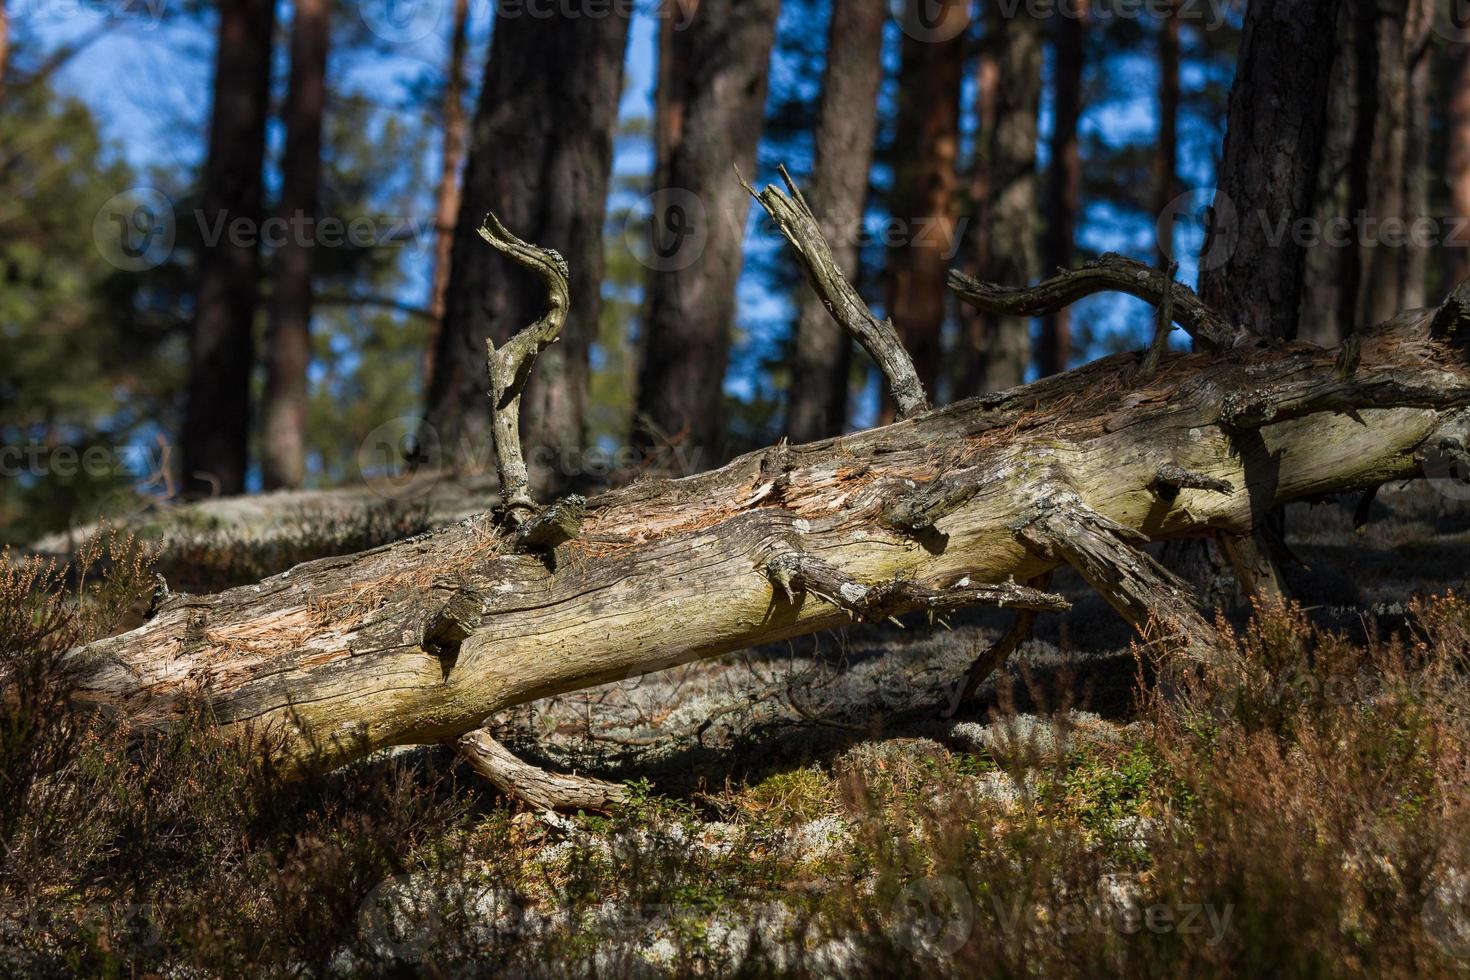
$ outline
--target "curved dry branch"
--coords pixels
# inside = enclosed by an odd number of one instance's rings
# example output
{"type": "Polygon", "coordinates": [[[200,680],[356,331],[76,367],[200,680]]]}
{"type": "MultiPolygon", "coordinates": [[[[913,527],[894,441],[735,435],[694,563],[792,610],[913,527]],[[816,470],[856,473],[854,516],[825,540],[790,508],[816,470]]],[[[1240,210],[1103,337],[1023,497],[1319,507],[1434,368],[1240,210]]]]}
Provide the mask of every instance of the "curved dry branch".
{"type": "Polygon", "coordinates": [[[1065,271],[1032,287],[1006,287],[982,282],[957,271],[950,272],[949,285],[962,300],[981,311],[1012,316],[1034,317],[1053,313],[1093,294],[1112,291],[1126,293],[1163,308],[1167,295],[1170,318],[1205,350],[1229,350],[1251,335],[1242,328],[1237,329],[1204,303],[1189,287],[1142,263],[1113,253],[1109,253],[1077,270],[1065,271]]]}
{"type": "Polygon", "coordinates": [[[478,231],[481,237],[502,254],[541,277],[548,290],[548,310],[538,321],[520,331],[497,350],[492,340],[487,340],[488,365],[495,458],[502,491],[502,505],[509,522],[516,526],[537,510],[529,491],[529,477],[521,446],[519,428],[519,399],[537,355],[559,338],[569,305],[569,272],[564,259],[554,250],[530,245],[510,233],[493,213],[488,213],[478,231]]]}
{"type": "Polygon", "coordinates": [[[887,382],[895,404],[898,419],[905,419],[928,410],[928,399],[909,354],[902,344],[891,321],[875,317],[849,282],[834,258],[817,219],[784,166],[779,169],[789,191],[789,195],[772,185],[759,193],[742,179],[741,183],[769,214],[796,251],[812,287],[835,320],[854,337],[879,367],[887,382]]]}
{"type": "Polygon", "coordinates": [[[600,780],[551,772],[531,765],[518,758],[482,728],[458,738],[455,746],[463,759],[480,775],[501,791],[540,810],[580,810],[608,811],[628,794],[624,786],[600,780]]]}

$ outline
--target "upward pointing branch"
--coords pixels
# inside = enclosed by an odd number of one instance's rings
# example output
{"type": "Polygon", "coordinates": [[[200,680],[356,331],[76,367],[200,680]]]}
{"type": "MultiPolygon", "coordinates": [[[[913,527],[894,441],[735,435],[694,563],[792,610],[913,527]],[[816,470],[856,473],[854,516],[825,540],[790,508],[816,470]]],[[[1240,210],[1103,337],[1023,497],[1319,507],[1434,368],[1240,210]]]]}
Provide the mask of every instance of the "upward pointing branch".
{"type": "Polygon", "coordinates": [[[835,320],[862,345],[883,373],[895,403],[898,419],[905,419],[929,410],[928,399],[909,354],[900,341],[892,322],[875,317],[849,282],[834,258],[816,217],[783,165],[780,171],[790,195],[771,185],[759,193],[742,179],[741,183],[771,216],[797,253],[812,287],[835,320]]]}
{"type": "Polygon", "coordinates": [[[569,272],[565,261],[557,251],[533,246],[511,234],[493,213],[487,214],[478,232],[492,247],[520,265],[540,276],[548,288],[548,310],[539,320],[517,333],[497,350],[492,339],[487,342],[493,440],[504,514],[514,526],[520,524],[538,509],[529,492],[529,477],[521,446],[519,428],[519,400],[537,355],[559,339],[569,305],[569,272]]]}

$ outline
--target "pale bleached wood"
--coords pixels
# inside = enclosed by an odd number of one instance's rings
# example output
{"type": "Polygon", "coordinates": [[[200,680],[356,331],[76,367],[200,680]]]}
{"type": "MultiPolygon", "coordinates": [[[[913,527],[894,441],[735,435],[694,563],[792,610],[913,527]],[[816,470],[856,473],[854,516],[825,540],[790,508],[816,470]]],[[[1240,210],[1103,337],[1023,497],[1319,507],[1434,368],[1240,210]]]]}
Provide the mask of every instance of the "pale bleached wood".
{"type": "Polygon", "coordinates": [[[1352,382],[1335,375],[1333,354],[1304,346],[1167,357],[1147,389],[1133,390],[1138,358],[1123,354],[1011,392],[954,405],[895,425],[805,446],[784,446],[742,457],[717,471],[681,480],[649,480],[588,500],[577,538],[559,546],[557,562],[519,551],[501,525],[485,516],[366,553],[310,563],[260,583],[212,596],[173,596],[138,630],[73,651],[78,703],[129,714],[139,725],[165,727],[189,715],[195,696],[206,693],[223,725],[268,728],[282,757],[330,765],[387,745],[455,739],[505,708],[549,695],[847,624],[851,613],[826,601],[788,597],[768,574],[773,557],[811,554],[863,588],[899,579],[933,590],[1028,581],[1071,559],[1067,546],[1037,549],[1022,539],[1041,502],[1069,492],[1088,513],[1149,539],[1247,532],[1269,508],[1294,500],[1366,488],[1419,474],[1425,451],[1470,442],[1470,420],[1454,392],[1470,381],[1461,353],[1427,336],[1429,315],[1364,337],[1362,363],[1352,382]],[[1289,407],[1282,419],[1246,429],[1228,393],[1247,389],[1254,419],[1263,400],[1289,407]],[[884,517],[910,499],[942,500],[926,526],[903,527],[884,517]],[[1172,466],[1193,474],[1171,493],[1159,493],[1159,475],[1172,466]],[[1384,399],[1379,406],[1336,411],[1353,390],[1384,399]],[[1434,387],[1448,391],[1446,409],[1427,405],[1434,387]]]}

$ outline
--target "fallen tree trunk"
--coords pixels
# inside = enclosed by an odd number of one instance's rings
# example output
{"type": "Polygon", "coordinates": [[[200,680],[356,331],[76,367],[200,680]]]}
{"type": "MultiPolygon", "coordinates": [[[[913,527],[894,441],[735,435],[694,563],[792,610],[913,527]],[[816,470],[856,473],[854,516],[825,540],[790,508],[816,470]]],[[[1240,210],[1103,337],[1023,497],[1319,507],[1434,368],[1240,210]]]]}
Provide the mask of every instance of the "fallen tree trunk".
{"type": "MultiPolygon", "coordinates": [[[[1145,540],[1248,532],[1269,509],[1291,501],[1371,488],[1422,473],[1427,454],[1462,454],[1470,443],[1470,365],[1449,338],[1470,308],[1464,287],[1443,309],[1402,316],[1365,337],[1357,373],[1345,377],[1331,352],[1304,345],[1265,347],[1237,344],[1212,354],[1173,354],[1140,382],[1140,357],[1125,353],[1034,384],[926,412],[890,426],[803,446],[779,445],[686,480],[650,479],[584,502],[574,498],[526,521],[488,514],[362,554],[313,562],[253,585],[210,596],[172,596],[140,629],[73,651],[78,703],[125,714],[138,726],[167,727],[186,715],[203,694],[221,724],[266,732],[282,761],[323,766],[343,763],[386,745],[453,741],[514,704],[866,619],[987,602],[1040,612],[1065,608],[1058,598],[1021,584],[1070,563],[1141,631],[1183,657],[1210,658],[1220,641],[1181,584],[1138,548],[1145,540]]],[[[861,327],[880,346],[885,325],[867,316],[861,327]]],[[[501,403],[512,405],[518,392],[500,386],[501,403]]],[[[502,362],[499,378],[526,373],[502,362]]]]}

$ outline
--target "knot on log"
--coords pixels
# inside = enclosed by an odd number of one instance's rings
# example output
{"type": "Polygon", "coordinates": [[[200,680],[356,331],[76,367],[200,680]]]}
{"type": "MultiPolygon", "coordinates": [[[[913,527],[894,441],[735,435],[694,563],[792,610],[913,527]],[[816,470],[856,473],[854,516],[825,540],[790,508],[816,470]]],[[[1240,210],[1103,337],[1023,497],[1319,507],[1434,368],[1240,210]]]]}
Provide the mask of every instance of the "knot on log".
{"type": "Polygon", "coordinates": [[[899,496],[884,508],[880,518],[886,525],[905,533],[918,534],[933,528],[938,521],[962,507],[982,485],[981,470],[970,469],[943,476],[899,496]]]}
{"type": "Polygon", "coordinates": [[[519,550],[550,551],[561,545],[578,537],[586,514],[586,499],[580,495],[572,494],[558,501],[521,525],[514,536],[514,546],[519,550]]]}

